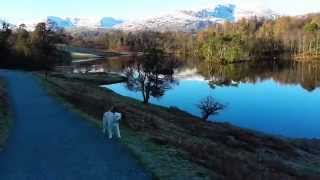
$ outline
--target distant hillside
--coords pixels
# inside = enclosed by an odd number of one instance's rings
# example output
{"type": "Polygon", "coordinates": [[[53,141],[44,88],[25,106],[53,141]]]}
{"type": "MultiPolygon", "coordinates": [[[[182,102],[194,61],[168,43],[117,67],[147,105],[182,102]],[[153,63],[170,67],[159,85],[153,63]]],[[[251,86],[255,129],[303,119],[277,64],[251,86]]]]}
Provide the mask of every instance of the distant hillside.
{"type": "Polygon", "coordinates": [[[265,9],[247,10],[238,9],[235,5],[231,4],[226,4],[224,5],[218,5],[213,8],[198,10],[200,11],[178,11],[174,13],[163,16],[151,18],[140,21],[129,22],[125,22],[116,26],[115,28],[120,30],[129,31],[140,31],[144,30],[163,31],[195,31],[199,30],[204,29],[216,23],[227,22],[225,21],[233,22],[242,18],[249,18],[253,17],[264,18],[274,18],[279,15],[273,11],[269,9],[265,9]]]}
{"type": "MultiPolygon", "coordinates": [[[[71,17],[63,18],[54,16],[50,16],[45,19],[45,21],[49,21],[61,28],[68,30],[76,31],[104,29],[108,30],[110,29],[126,31],[141,31],[145,30],[160,31],[184,31],[186,32],[202,30],[216,23],[220,23],[228,21],[233,22],[243,18],[250,18],[252,17],[273,19],[279,15],[270,9],[259,8],[252,10],[239,8],[233,4],[220,4],[211,8],[203,9],[196,11],[185,10],[173,12],[173,13],[161,16],[148,18],[142,20],[130,21],[126,21],[111,17],[95,18],[81,18],[77,17],[69,18],[71,17]]],[[[26,23],[28,29],[33,29],[36,23],[26,23]]]]}

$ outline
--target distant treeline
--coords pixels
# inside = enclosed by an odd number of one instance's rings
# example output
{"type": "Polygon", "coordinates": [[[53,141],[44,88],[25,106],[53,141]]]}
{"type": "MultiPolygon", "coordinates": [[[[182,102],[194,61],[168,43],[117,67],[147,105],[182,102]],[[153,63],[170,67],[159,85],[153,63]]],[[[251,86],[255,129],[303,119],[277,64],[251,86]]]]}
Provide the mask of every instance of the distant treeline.
{"type": "Polygon", "coordinates": [[[207,29],[200,32],[151,32],[147,31],[143,32],[123,32],[119,31],[99,32],[95,32],[91,31],[74,33],[70,43],[76,46],[81,46],[85,45],[91,48],[98,48],[119,50],[142,51],[155,46],[163,50],[168,53],[174,53],[183,56],[192,56],[212,62],[221,62],[230,63],[240,61],[244,61],[264,59],[275,59],[284,54],[293,59],[320,58],[320,14],[308,14],[310,15],[291,17],[280,17],[276,19],[269,19],[257,18],[245,19],[232,23],[228,22],[221,24],[217,24],[207,29]]]}
{"type": "Polygon", "coordinates": [[[7,23],[3,23],[0,29],[0,67],[11,68],[19,68],[35,70],[49,70],[53,68],[57,64],[67,63],[71,56],[67,52],[59,50],[56,45],[58,43],[63,43],[65,36],[63,30],[55,28],[48,23],[40,23],[36,25],[34,31],[30,32],[26,30],[26,26],[22,24],[17,28],[13,29],[7,23]]]}
{"type": "Polygon", "coordinates": [[[243,19],[233,23],[229,22],[214,25],[208,29],[198,32],[153,32],[149,31],[131,32],[126,32],[110,30],[74,31],[67,32],[58,28],[51,22],[43,23],[39,23],[32,32],[26,30],[25,26],[21,25],[17,28],[13,29],[5,22],[0,29],[0,66],[13,67],[19,67],[35,69],[50,69],[56,64],[68,63],[70,59],[70,54],[58,48],[57,44],[65,44],[77,47],[105,49],[109,50],[142,52],[152,49],[159,49],[166,53],[170,53],[184,58],[190,57],[214,63],[232,63],[242,61],[248,61],[265,59],[272,60],[285,56],[292,59],[320,59],[320,14],[308,14],[310,15],[291,17],[280,17],[276,19],[267,19],[259,18],[243,19]]]}

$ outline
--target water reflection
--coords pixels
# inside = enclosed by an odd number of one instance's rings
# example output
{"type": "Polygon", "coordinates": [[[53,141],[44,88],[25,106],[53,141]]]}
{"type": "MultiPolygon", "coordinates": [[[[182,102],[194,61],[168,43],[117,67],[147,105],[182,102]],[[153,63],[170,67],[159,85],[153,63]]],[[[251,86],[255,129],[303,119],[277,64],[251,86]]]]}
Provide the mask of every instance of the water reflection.
{"type": "Polygon", "coordinates": [[[126,86],[130,91],[141,92],[143,99],[143,103],[149,103],[150,96],[155,98],[159,98],[163,96],[167,90],[171,89],[176,82],[173,76],[174,70],[177,65],[173,59],[169,57],[165,57],[162,55],[158,55],[161,57],[148,57],[151,56],[147,54],[146,57],[141,57],[133,56],[127,67],[125,68],[124,73],[128,80],[126,86]]]}
{"type": "Polygon", "coordinates": [[[308,91],[312,91],[319,87],[320,87],[320,63],[314,62],[305,62],[303,63],[287,61],[273,61],[269,62],[265,61],[263,62],[259,62],[243,63],[227,65],[210,65],[203,63],[198,66],[199,73],[205,77],[205,79],[209,81],[209,85],[214,88],[218,86],[238,86],[239,83],[250,83],[255,84],[267,80],[271,79],[280,84],[285,85],[299,85],[308,91]]]}
{"type": "Polygon", "coordinates": [[[101,60],[76,66],[86,68],[90,71],[94,70],[97,66],[101,67],[101,71],[121,73],[129,78],[128,82],[123,84],[115,84],[107,87],[122,95],[131,97],[142,101],[164,106],[175,106],[200,117],[201,113],[195,105],[202,99],[207,96],[213,96],[220,102],[224,104],[228,104],[228,108],[220,114],[209,120],[228,122],[236,125],[269,133],[278,134],[293,137],[320,137],[320,121],[318,121],[318,108],[320,104],[320,64],[314,62],[302,63],[281,61],[244,63],[227,65],[222,66],[215,64],[198,63],[198,61],[186,60],[163,61],[158,67],[146,68],[144,59],[140,57],[120,57],[110,60],[101,60]]]}
{"type": "MultiPolygon", "coordinates": [[[[172,58],[170,61],[167,60],[160,63],[162,69],[167,71],[151,75],[155,75],[158,77],[150,77],[149,79],[155,79],[160,84],[162,79],[168,81],[181,80],[195,78],[199,80],[208,81],[208,84],[213,88],[227,86],[238,86],[239,83],[257,83],[271,79],[283,85],[299,85],[309,91],[313,91],[320,86],[320,62],[302,62],[280,61],[270,61],[242,63],[226,65],[210,64],[203,62],[198,64],[198,61],[184,60],[179,60],[172,58]]],[[[140,73],[141,77],[144,69],[143,61],[146,60],[142,57],[130,56],[123,56],[119,57],[115,57],[110,59],[81,61],[73,63],[73,72],[78,73],[103,72],[111,72],[120,73],[131,77],[129,79],[134,79],[140,73]],[[134,71],[136,73],[129,73],[134,71]]],[[[136,88],[132,88],[133,91],[136,88]]]]}
{"type": "MultiPolygon", "coordinates": [[[[257,83],[271,79],[283,85],[299,85],[309,91],[313,91],[320,86],[320,62],[301,62],[279,61],[270,61],[242,63],[226,65],[210,64],[204,62],[200,63],[196,63],[199,61],[181,60],[171,58],[171,62],[167,60],[160,63],[162,69],[167,71],[164,73],[151,74],[157,76],[148,78],[146,79],[155,79],[160,84],[162,80],[175,82],[174,81],[175,76],[177,80],[181,80],[195,78],[199,80],[208,81],[208,84],[213,88],[227,86],[238,86],[239,83],[257,83]]],[[[142,73],[144,69],[143,61],[146,60],[142,57],[130,56],[122,56],[109,59],[101,60],[80,61],[73,63],[73,72],[79,73],[102,72],[115,72],[130,76],[130,79],[136,79],[136,75],[144,76],[142,73]],[[134,71],[136,73],[129,73],[134,71]]],[[[137,88],[130,88],[133,90],[137,88]]]]}

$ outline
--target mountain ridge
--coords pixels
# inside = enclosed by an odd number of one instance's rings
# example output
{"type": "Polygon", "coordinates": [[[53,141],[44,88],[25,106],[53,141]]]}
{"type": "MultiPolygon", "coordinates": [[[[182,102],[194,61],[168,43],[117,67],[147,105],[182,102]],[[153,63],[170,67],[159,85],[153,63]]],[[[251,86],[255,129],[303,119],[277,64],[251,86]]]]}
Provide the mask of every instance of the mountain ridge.
{"type": "MultiPolygon", "coordinates": [[[[69,31],[76,30],[81,30],[85,29],[90,30],[101,29],[110,30],[133,31],[141,31],[145,30],[158,31],[182,31],[186,32],[202,30],[212,25],[217,23],[238,21],[239,19],[256,17],[261,18],[273,19],[279,16],[279,15],[270,9],[242,9],[233,4],[219,4],[211,8],[195,10],[181,10],[165,15],[132,21],[127,21],[108,16],[100,18],[87,18],[69,17],[63,18],[56,16],[48,16],[44,21],[54,24],[58,27],[69,31]]],[[[29,30],[35,27],[35,23],[26,24],[29,30]]]]}
{"type": "Polygon", "coordinates": [[[274,19],[280,15],[270,9],[259,8],[251,10],[249,9],[241,9],[237,8],[235,4],[219,4],[212,8],[202,9],[197,11],[185,10],[180,11],[162,16],[160,16],[138,21],[126,22],[117,25],[113,28],[124,31],[141,31],[145,30],[160,31],[186,31],[188,32],[201,30],[207,28],[212,25],[217,23],[228,22],[234,22],[239,20],[243,18],[259,18],[274,19]]]}

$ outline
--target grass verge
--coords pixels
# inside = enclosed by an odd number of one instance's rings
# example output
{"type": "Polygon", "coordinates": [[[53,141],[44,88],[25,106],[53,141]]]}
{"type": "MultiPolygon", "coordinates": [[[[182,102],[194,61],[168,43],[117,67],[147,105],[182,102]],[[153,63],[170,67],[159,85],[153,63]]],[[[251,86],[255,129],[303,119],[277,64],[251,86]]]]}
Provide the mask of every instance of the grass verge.
{"type": "MultiPolygon", "coordinates": [[[[161,145],[155,143],[150,140],[150,137],[146,136],[142,133],[133,130],[125,125],[121,127],[122,138],[119,142],[127,147],[132,154],[147,171],[151,174],[154,179],[193,179],[206,180],[211,178],[207,175],[211,173],[204,168],[182,157],[181,155],[179,155],[183,153],[176,149],[169,146],[161,145]]],[[[48,81],[44,79],[44,77],[36,73],[35,76],[50,95],[54,97],[68,109],[78,114],[85,119],[95,124],[97,128],[101,128],[101,121],[98,119],[81,110],[64,98],[62,97],[55,91],[56,87],[48,81]]],[[[115,80],[110,79],[111,82],[115,80]]],[[[122,82],[121,78],[119,81],[122,82]]]]}
{"type": "Polygon", "coordinates": [[[67,79],[73,81],[81,81],[85,83],[92,84],[96,85],[97,86],[101,84],[108,85],[106,84],[111,84],[123,82],[127,80],[126,77],[113,73],[100,73],[80,74],[82,73],[77,74],[69,73],[70,74],[58,73],[51,73],[51,76],[63,79],[67,79]]]}
{"type": "Polygon", "coordinates": [[[107,89],[100,88],[96,85],[82,81],[76,81],[72,79],[55,77],[49,77],[46,82],[40,74],[39,78],[48,91],[79,112],[88,116],[99,126],[100,119],[106,106],[118,106],[124,116],[122,123],[122,133],[124,137],[120,142],[128,147],[146,168],[157,179],[230,179],[238,180],[245,179],[249,180],[264,179],[320,179],[320,141],[314,141],[302,140],[298,142],[284,138],[280,138],[250,131],[223,123],[204,122],[197,118],[176,108],[168,108],[152,105],[146,105],[136,100],[121,96],[107,89]]]}

